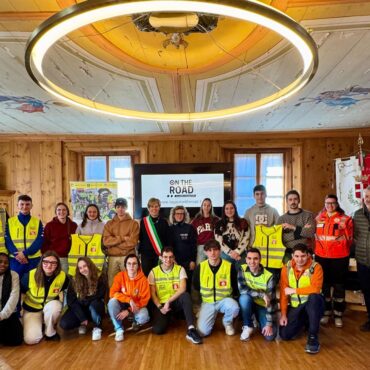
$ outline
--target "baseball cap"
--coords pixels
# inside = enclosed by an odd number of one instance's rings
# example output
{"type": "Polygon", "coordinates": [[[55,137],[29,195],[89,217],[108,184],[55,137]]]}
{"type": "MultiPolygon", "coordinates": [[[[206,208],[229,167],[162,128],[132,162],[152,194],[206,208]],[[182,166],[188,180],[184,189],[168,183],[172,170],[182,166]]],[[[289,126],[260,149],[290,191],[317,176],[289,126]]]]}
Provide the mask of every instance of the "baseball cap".
{"type": "Polygon", "coordinates": [[[126,207],[127,209],[128,204],[126,199],[124,198],[117,198],[115,202],[115,207],[120,206],[126,207]]]}

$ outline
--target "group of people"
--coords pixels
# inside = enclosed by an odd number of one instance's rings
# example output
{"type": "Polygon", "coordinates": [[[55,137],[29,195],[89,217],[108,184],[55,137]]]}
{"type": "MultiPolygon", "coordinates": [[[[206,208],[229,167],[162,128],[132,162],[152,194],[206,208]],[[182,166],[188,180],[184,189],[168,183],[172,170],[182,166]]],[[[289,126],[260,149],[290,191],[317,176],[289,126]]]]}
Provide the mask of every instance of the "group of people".
{"type": "MultiPolygon", "coordinates": [[[[242,320],[241,341],[247,341],[258,328],[266,340],[271,341],[279,334],[283,340],[294,339],[304,327],[309,328],[305,352],[317,353],[320,348],[318,337],[320,324],[327,325],[332,317],[337,328],[343,326],[345,284],[351,248],[354,244],[359,279],[364,294],[367,311],[370,316],[370,228],[370,187],[364,191],[364,205],[351,218],[341,209],[335,195],[326,196],[323,210],[316,217],[310,212],[300,208],[300,194],[293,189],[286,194],[287,212],[280,216],[276,210],[266,203],[266,189],[262,184],[254,187],[255,204],[240,217],[234,202],[228,201],[224,204],[221,219],[214,214],[211,199],[204,199],[198,213],[191,222],[185,206],[177,206],[172,209],[168,221],[160,215],[160,200],[152,197],[148,202],[148,215],[137,222],[127,212],[127,200],[119,197],[115,203],[116,216],[105,224],[101,221],[98,207],[93,204],[87,205],[82,222],[79,226],[70,219],[68,206],[64,203],[57,203],[55,210],[56,217],[43,228],[41,221],[31,215],[32,201],[26,194],[18,198],[19,215],[7,219],[0,213],[0,291],[0,343],[10,345],[38,343],[42,338],[58,341],[57,322],[63,330],[78,329],[79,334],[85,334],[90,321],[93,325],[92,340],[100,340],[102,335],[102,324],[106,303],[118,343],[124,339],[124,323],[129,322],[132,330],[137,330],[151,321],[152,333],[165,334],[173,315],[185,316],[186,338],[197,345],[212,332],[218,313],[223,313],[222,321],[227,335],[235,335],[234,319],[240,315],[242,320]],[[281,318],[277,319],[278,305],[276,292],[279,285],[281,318]],[[193,310],[194,303],[201,303],[196,321],[193,310]],[[62,314],[63,302],[67,307],[62,314]],[[19,318],[22,314],[23,329],[19,318]]],[[[362,331],[370,331],[370,319],[360,327],[362,331]]]]}

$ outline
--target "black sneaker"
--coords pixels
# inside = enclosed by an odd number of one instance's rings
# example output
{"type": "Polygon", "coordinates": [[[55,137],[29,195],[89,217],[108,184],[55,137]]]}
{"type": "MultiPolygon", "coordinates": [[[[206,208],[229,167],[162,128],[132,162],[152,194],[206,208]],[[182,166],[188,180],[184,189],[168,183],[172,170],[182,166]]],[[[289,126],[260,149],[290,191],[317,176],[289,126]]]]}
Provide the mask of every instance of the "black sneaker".
{"type": "Polygon", "coordinates": [[[360,330],[364,332],[369,332],[370,330],[370,321],[368,321],[366,322],[360,326],[360,330]]]}
{"type": "Polygon", "coordinates": [[[195,328],[190,328],[187,333],[186,338],[187,339],[193,343],[196,344],[201,344],[203,342],[202,339],[199,334],[195,328]]]}
{"type": "Polygon", "coordinates": [[[53,336],[49,336],[51,337],[45,335],[45,340],[48,341],[60,341],[61,338],[60,337],[58,333],[54,334],[53,336]]]}
{"type": "Polygon", "coordinates": [[[305,347],[305,352],[312,354],[314,354],[318,353],[320,349],[320,345],[318,339],[316,335],[309,335],[307,341],[307,343],[305,347]]]}

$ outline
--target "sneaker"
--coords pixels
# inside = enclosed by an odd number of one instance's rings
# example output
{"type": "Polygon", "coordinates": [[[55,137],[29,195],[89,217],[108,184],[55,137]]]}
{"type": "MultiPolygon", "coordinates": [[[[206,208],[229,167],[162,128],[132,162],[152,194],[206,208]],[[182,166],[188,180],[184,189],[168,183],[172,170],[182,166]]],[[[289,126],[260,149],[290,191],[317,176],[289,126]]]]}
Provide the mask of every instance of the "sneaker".
{"type": "Polygon", "coordinates": [[[124,331],[122,329],[118,329],[115,334],[115,340],[116,342],[120,342],[124,340],[124,331]]]}
{"type": "Polygon", "coordinates": [[[192,328],[187,331],[187,333],[186,338],[194,344],[200,344],[202,343],[202,339],[199,334],[197,330],[194,328],[192,328]]]}
{"type": "Polygon", "coordinates": [[[252,333],[253,333],[254,329],[253,327],[243,326],[242,328],[242,332],[240,338],[241,341],[247,341],[249,340],[252,333]]]}
{"type": "Polygon", "coordinates": [[[92,333],[92,340],[95,341],[101,340],[101,337],[102,329],[98,328],[99,327],[94,327],[92,333]]]}
{"type": "Polygon", "coordinates": [[[132,323],[131,329],[133,332],[137,332],[140,331],[141,327],[140,323],[139,325],[135,320],[132,323]]]}
{"type": "Polygon", "coordinates": [[[231,336],[233,336],[235,334],[235,330],[232,324],[226,324],[228,325],[224,325],[225,329],[225,331],[226,335],[231,336]]]}
{"type": "Polygon", "coordinates": [[[360,330],[365,332],[369,332],[370,330],[370,321],[368,321],[366,322],[360,326],[360,330]]]}
{"type": "Polygon", "coordinates": [[[327,325],[329,322],[330,317],[326,315],[322,317],[320,321],[320,324],[325,325],[327,325]]]}
{"type": "Polygon", "coordinates": [[[78,332],[80,335],[85,335],[87,332],[87,326],[85,325],[81,325],[80,327],[79,325],[78,332]]]}
{"type": "Polygon", "coordinates": [[[58,333],[56,333],[52,336],[49,336],[51,337],[45,335],[45,340],[48,341],[60,341],[61,338],[60,337],[58,333]]]}
{"type": "Polygon", "coordinates": [[[334,322],[335,322],[335,326],[339,328],[342,328],[343,326],[343,322],[341,317],[335,317],[334,322]]]}
{"type": "Polygon", "coordinates": [[[305,347],[305,352],[312,354],[314,354],[318,353],[320,349],[320,345],[318,339],[316,335],[309,335],[307,341],[307,343],[305,347]]]}

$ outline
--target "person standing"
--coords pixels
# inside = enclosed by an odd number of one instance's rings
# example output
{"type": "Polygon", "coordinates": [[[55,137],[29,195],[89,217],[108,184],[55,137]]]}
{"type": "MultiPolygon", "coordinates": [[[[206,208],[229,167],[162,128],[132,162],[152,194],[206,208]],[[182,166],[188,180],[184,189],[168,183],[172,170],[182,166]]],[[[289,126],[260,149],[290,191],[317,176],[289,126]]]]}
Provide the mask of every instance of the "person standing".
{"type": "Polygon", "coordinates": [[[137,221],[132,219],[132,218],[127,211],[128,204],[126,198],[117,198],[115,204],[116,214],[113,219],[107,222],[104,228],[103,235],[103,243],[108,259],[108,284],[111,285],[116,274],[124,269],[125,257],[130,254],[135,253],[135,247],[137,246],[139,235],[139,225],[137,221]]]}
{"type": "Polygon", "coordinates": [[[86,235],[91,236],[95,234],[103,235],[104,223],[101,218],[99,209],[97,205],[92,203],[88,204],[83,215],[83,219],[81,224],[77,228],[76,233],[79,235],[86,235]]]}
{"type": "Polygon", "coordinates": [[[77,224],[69,218],[69,209],[67,205],[62,202],[58,202],[55,208],[56,217],[45,225],[43,243],[41,251],[44,253],[49,250],[53,250],[57,253],[60,258],[62,269],[65,273],[68,273],[68,254],[70,250],[71,246],[71,235],[74,234],[77,228],[77,224]]]}
{"type": "Polygon", "coordinates": [[[216,223],[221,219],[214,214],[212,202],[210,198],[205,198],[202,202],[199,212],[195,216],[191,223],[195,229],[197,234],[197,256],[196,265],[198,265],[203,261],[208,258],[204,252],[204,244],[209,240],[214,239],[214,230],[216,223]]]}
{"type": "Polygon", "coordinates": [[[303,244],[307,245],[309,249],[312,249],[315,233],[315,221],[312,213],[299,207],[300,201],[300,194],[295,190],[289,190],[285,197],[288,211],[277,219],[277,224],[282,224],[283,230],[282,239],[283,243],[286,248],[284,259],[285,262],[290,261],[293,247],[298,244],[303,244]]]}
{"type": "Polygon", "coordinates": [[[266,203],[266,197],[267,195],[265,186],[260,184],[254,187],[253,192],[254,198],[256,202],[255,205],[245,211],[244,217],[248,222],[251,231],[251,235],[249,241],[249,246],[253,246],[255,238],[256,232],[255,227],[258,225],[268,226],[269,227],[277,224],[279,216],[279,214],[277,210],[266,203]]]}
{"type": "Polygon", "coordinates": [[[150,198],[147,204],[149,215],[141,219],[140,224],[139,244],[138,251],[141,258],[142,268],[145,275],[148,276],[151,270],[158,265],[160,255],[164,246],[169,246],[170,237],[169,234],[169,226],[166,219],[162,218],[160,215],[160,200],[156,198],[150,198]]]}
{"type": "Polygon", "coordinates": [[[10,268],[18,273],[21,280],[24,274],[26,274],[37,266],[41,258],[41,249],[43,241],[43,226],[41,222],[38,218],[31,216],[32,200],[28,195],[19,195],[17,204],[19,211],[19,215],[9,218],[5,236],[5,244],[10,256],[10,268]]]}
{"type": "Polygon", "coordinates": [[[222,252],[221,258],[227,260],[235,265],[244,257],[244,253],[249,243],[250,231],[247,221],[243,218],[239,217],[235,203],[230,200],[224,203],[222,214],[222,218],[216,223],[215,230],[215,239],[220,243],[222,252]]]}
{"type": "Polygon", "coordinates": [[[355,256],[357,264],[357,272],[361,288],[363,293],[368,317],[367,321],[360,326],[360,330],[363,331],[370,332],[370,185],[364,191],[363,207],[355,212],[353,219],[354,223],[354,234],[355,256]]]}
{"type": "Polygon", "coordinates": [[[337,195],[330,194],[325,197],[325,205],[323,209],[316,218],[316,227],[315,246],[314,250],[316,262],[320,263],[324,272],[323,292],[325,299],[325,312],[321,322],[325,326],[334,312],[334,325],[339,328],[343,326],[342,318],[345,307],[345,281],[348,270],[349,262],[350,249],[353,239],[353,223],[352,218],[346,215],[339,205],[337,195]],[[333,287],[333,293],[330,292],[333,287]]]}
{"type": "Polygon", "coordinates": [[[187,274],[187,292],[191,293],[191,287],[193,272],[195,268],[196,264],[197,249],[196,242],[196,232],[193,226],[189,222],[190,217],[187,209],[183,206],[177,206],[171,209],[169,218],[170,226],[170,244],[172,245],[175,256],[176,263],[184,267],[187,274]]]}

